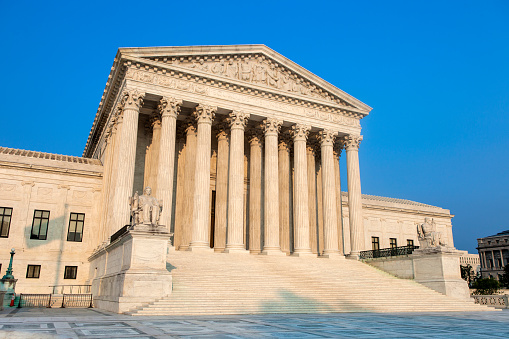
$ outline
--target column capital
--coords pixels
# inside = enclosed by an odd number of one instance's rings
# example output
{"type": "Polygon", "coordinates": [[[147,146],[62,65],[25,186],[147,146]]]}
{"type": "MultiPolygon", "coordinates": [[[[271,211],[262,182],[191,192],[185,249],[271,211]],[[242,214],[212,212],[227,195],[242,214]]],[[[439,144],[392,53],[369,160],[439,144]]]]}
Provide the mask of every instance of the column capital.
{"type": "Polygon", "coordinates": [[[176,119],[178,115],[180,112],[180,108],[182,104],[182,100],[178,100],[172,97],[163,97],[160,101],[157,108],[162,117],[172,117],[176,119]]]}
{"type": "Polygon", "coordinates": [[[249,128],[247,135],[248,141],[250,144],[251,145],[261,145],[263,141],[263,132],[261,129],[257,128],[251,128],[250,130],[249,128]]]}
{"type": "Polygon", "coordinates": [[[320,144],[318,139],[313,137],[314,138],[308,138],[306,145],[306,150],[312,154],[318,162],[320,159],[320,155],[321,153],[319,152],[320,148],[320,144]]]}
{"type": "Polygon", "coordinates": [[[151,116],[149,120],[150,127],[153,129],[156,129],[161,128],[161,117],[159,114],[155,114],[151,116]]]}
{"type": "Polygon", "coordinates": [[[306,141],[310,131],[311,127],[307,125],[299,124],[297,124],[293,126],[290,132],[295,142],[301,140],[306,141]]]}
{"type": "Polygon", "coordinates": [[[344,140],[340,139],[336,139],[335,143],[333,145],[333,154],[339,158],[340,158],[342,151],[344,148],[344,140]]]}
{"type": "Polygon", "coordinates": [[[348,135],[346,136],[345,136],[343,140],[344,140],[345,149],[348,151],[351,150],[358,150],[360,146],[361,141],[363,140],[363,136],[359,135],[348,135]]]}
{"type": "Polygon", "coordinates": [[[279,133],[281,126],[283,122],[282,120],[274,118],[268,118],[262,121],[262,127],[266,136],[269,135],[276,135],[279,133]]]}
{"type": "Polygon", "coordinates": [[[292,143],[292,138],[289,132],[282,132],[281,134],[280,132],[280,137],[278,147],[279,150],[290,151],[292,143]]]}
{"type": "Polygon", "coordinates": [[[214,131],[214,132],[218,140],[222,140],[227,139],[229,134],[228,131],[230,127],[228,122],[224,120],[222,120],[214,126],[213,125],[214,131]]]}
{"type": "Polygon", "coordinates": [[[184,121],[182,125],[183,125],[183,128],[186,134],[190,132],[195,132],[197,128],[196,125],[196,120],[190,117],[187,117],[184,121]]]}
{"type": "Polygon", "coordinates": [[[122,109],[128,109],[139,110],[143,104],[143,100],[146,94],[142,92],[137,89],[133,89],[127,88],[122,91],[121,98],[121,103],[122,109]]]}
{"type": "Polygon", "coordinates": [[[209,105],[203,104],[199,104],[196,108],[193,114],[193,115],[196,119],[199,125],[200,124],[204,123],[208,124],[212,124],[212,122],[215,116],[215,112],[217,111],[217,107],[214,107],[209,105]]]}
{"type": "Polygon", "coordinates": [[[245,113],[242,111],[233,111],[229,114],[229,118],[227,118],[227,120],[230,125],[230,129],[240,129],[244,130],[245,127],[250,117],[250,113],[245,113]]]}
{"type": "Polygon", "coordinates": [[[318,141],[319,141],[321,146],[333,146],[335,139],[337,135],[337,132],[330,130],[325,129],[325,130],[320,131],[317,135],[318,141]]]}

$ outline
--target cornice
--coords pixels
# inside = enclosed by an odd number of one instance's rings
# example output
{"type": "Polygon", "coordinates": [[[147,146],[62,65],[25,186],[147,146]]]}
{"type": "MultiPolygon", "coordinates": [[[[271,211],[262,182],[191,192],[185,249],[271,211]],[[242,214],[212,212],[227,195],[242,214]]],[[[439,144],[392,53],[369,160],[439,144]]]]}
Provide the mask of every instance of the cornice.
{"type": "Polygon", "coordinates": [[[94,171],[89,171],[73,169],[63,168],[47,166],[30,164],[18,163],[9,162],[5,161],[0,161],[0,167],[20,170],[25,170],[37,172],[54,173],[58,173],[63,174],[83,177],[100,178],[104,175],[100,172],[94,171]]]}

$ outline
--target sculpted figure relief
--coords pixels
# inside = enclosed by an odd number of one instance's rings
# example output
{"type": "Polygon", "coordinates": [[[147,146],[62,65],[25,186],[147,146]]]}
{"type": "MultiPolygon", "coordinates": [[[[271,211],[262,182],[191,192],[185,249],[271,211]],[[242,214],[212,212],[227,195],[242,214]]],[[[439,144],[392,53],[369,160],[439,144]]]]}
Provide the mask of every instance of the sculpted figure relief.
{"type": "Polygon", "coordinates": [[[225,59],[205,59],[201,57],[196,59],[175,58],[170,61],[172,64],[196,69],[239,80],[267,86],[302,95],[332,101],[332,99],[327,92],[323,91],[304,79],[268,60],[261,56],[249,57],[242,57],[232,56],[225,59]]]}
{"type": "Polygon", "coordinates": [[[162,210],[162,202],[151,195],[152,189],[147,186],[144,190],[144,194],[140,196],[137,191],[130,199],[130,203],[132,220],[132,226],[141,225],[158,226],[159,224],[160,215],[162,210]]]}
{"type": "Polygon", "coordinates": [[[425,218],[424,223],[422,224],[418,224],[417,227],[418,238],[421,246],[421,248],[432,248],[442,246],[446,246],[445,242],[442,241],[441,237],[441,233],[436,230],[436,224],[432,218],[425,218]]]}

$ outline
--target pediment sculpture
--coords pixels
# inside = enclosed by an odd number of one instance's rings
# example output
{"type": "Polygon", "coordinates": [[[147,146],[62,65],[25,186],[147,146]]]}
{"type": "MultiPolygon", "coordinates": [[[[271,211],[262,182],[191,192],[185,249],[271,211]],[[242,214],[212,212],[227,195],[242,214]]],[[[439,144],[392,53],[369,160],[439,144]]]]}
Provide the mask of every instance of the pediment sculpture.
{"type": "Polygon", "coordinates": [[[421,249],[434,248],[444,246],[448,245],[442,240],[442,236],[441,232],[437,231],[436,227],[436,223],[434,222],[433,218],[426,217],[423,224],[417,224],[417,232],[420,245],[421,249]]]}
{"type": "Polygon", "coordinates": [[[158,62],[162,61],[170,64],[213,74],[262,86],[274,88],[279,90],[328,101],[332,101],[345,106],[352,106],[352,105],[321,88],[263,55],[258,54],[256,55],[230,55],[218,56],[168,57],[164,58],[158,57],[149,58],[158,62]]]}
{"type": "Polygon", "coordinates": [[[158,227],[159,225],[160,216],[162,211],[162,201],[151,195],[152,189],[147,186],[144,190],[143,195],[139,195],[138,192],[135,192],[134,196],[130,198],[131,222],[132,227],[139,225],[158,227]]]}

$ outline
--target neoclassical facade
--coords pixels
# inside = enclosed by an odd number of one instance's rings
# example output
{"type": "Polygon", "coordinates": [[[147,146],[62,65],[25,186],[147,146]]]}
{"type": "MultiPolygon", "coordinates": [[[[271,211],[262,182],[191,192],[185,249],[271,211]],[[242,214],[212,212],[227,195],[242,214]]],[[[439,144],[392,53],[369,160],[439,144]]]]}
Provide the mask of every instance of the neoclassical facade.
{"type": "MultiPolygon", "coordinates": [[[[150,48],[120,48],[116,56],[82,158],[51,155],[3,148],[0,154],[0,203],[7,208],[14,206],[11,230],[20,234],[18,247],[23,249],[18,259],[22,276],[37,251],[47,245],[32,237],[37,211],[51,211],[48,229],[55,233],[52,244],[56,253],[46,253],[58,276],[66,265],[66,246],[73,211],[84,215],[81,245],[72,244],[73,266],[78,267],[78,280],[84,283],[93,277],[93,267],[88,275],[87,256],[108,243],[112,235],[130,222],[129,197],[149,186],[163,205],[160,223],[173,233],[169,246],[180,251],[210,251],[229,253],[357,258],[360,251],[372,249],[376,240],[380,248],[418,243],[415,227],[427,217],[433,217],[449,245],[453,246],[451,215],[448,210],[405,200],[361,195],[359,152],[362,140],[360,120],[370,113],[370,107],[262,44],[231,46],[158,47],[150,48]],[[346,161],[347,177],[346,193],[341,191],[340,161],[346,161]],[[6,188],[19,193],[19,199],[5,192],[6,188]],[[51,225],[56,222],[60,225],[58,231],[51,225]],[[68,200],[78,205],[69,208],[68,200]]],[[[59,276],[48,279],[54,285],[65,283],[59,276]]],[[[2,263],[6,262],[7,253],[1,253],[2,263]]]]}

